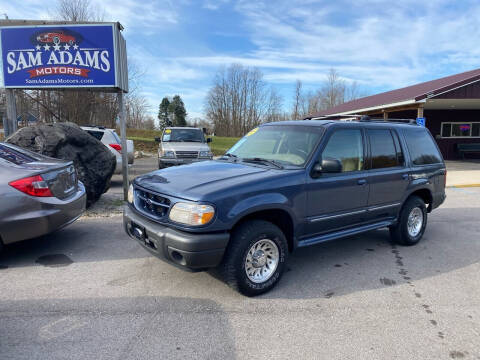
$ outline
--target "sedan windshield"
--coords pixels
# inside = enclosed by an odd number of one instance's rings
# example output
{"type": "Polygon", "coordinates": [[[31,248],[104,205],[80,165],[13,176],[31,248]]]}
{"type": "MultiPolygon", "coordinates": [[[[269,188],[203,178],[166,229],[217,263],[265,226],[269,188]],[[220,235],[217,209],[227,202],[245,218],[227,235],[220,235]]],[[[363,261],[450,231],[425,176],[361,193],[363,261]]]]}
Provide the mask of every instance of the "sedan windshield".
{"type": "Polygon", "coordinates": [[[162,142],[205,142],[202,130],[192,129],[166,129],[163,134],[162,142]]]}
{"type": "Polygon", "coordinates": [[[258,159],[258,163],[262,159],[272,161],[284,165],[303,166],[307,161],[319,140],[323,132],[322,127],[304,126],[271,125],[257,128],[252,130],[235,144],[227,153],[228,154],[239,159],[245,159],[250,162],[253,159],[258,159]]]}

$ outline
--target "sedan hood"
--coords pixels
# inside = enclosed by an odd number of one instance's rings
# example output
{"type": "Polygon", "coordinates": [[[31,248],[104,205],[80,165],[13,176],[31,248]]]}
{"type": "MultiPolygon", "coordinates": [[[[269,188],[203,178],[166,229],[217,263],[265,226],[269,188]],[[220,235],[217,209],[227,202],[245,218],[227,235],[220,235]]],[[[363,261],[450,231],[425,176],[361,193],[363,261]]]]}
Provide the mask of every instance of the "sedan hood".
{"type": "Polygon", "coordinates": [[[136,178],[135,183],[141,186],[163,194],[191,200],[199,200],[216,191],[224,191],[230,187],[234,187],[239,186],[247,182],[254,182],[259,180],[265,176],[265,173],[271,171],[269,168],[263,168],[237,163],[218,161],[206,161],[185,165],[172,167],[156,171],[136,178]]]}

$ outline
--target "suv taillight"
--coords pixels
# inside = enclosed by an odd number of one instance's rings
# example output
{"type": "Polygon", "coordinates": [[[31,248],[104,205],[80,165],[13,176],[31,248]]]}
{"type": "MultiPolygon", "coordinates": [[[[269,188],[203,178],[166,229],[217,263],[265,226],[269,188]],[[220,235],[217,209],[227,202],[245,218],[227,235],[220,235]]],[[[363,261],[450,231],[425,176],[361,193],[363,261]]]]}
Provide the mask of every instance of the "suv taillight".
{"type": "Polygon", "coordinates": [[[114,144],[109,144],[110,148],[111,147],[120,153],[121,153],[122,148],[120,144],[112,143],[114,144]]]}
{"type": "Polygon", "coordinates": [[[22,192],[32,196],[39,197],[54,197],[49,188],[48,185],[40,175],[35,176],[29,177],[13,181],[9,183],[9,185],[22,192]]]}

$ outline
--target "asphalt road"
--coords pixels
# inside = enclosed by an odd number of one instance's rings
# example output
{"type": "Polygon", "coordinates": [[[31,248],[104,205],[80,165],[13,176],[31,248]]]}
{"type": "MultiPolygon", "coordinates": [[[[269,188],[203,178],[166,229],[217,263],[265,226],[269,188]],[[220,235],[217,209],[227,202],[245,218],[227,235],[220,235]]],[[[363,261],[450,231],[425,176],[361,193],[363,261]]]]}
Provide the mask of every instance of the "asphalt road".
{"type": "MultiPolygon", "coordinates": [[[[279,285],[269,293],[257,298],[242,297],[208,272],[188,273],[157,260],[124,234],[119,216],[97,218],[89,216],[54,234],[9,247],[0,257],[0,359],[293,359],[480,359],[480,188],[447,189],[448,198],[445,204],[431,215],[423,241],[415,247],[394,246],[390,243],[387,231],[383,230],[298,250],[289,259],[288,269],[279,285]]],[[[114,192],[121,185],[115,181],[114,192]]]]}

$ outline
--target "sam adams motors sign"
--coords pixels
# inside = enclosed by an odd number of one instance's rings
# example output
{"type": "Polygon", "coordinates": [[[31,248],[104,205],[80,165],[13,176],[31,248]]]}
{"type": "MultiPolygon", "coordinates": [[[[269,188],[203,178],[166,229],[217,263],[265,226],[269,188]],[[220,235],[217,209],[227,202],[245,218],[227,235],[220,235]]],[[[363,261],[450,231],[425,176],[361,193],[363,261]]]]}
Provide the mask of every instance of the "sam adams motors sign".
{"type": "Polygon", "coordinates": [[[92,24],[21,26],[4,27],[0,28],[0,42],[4,87],[9,88],[114,88],[128,91],[128,85],[126,65],[126,52],[125,41],[120,33],[117,22],[106,24],[92,24]]]}

